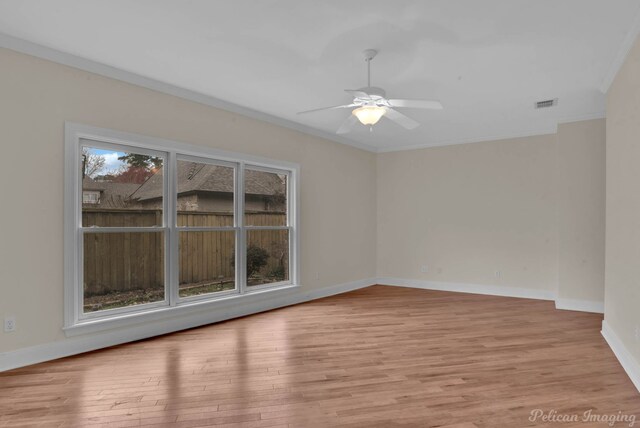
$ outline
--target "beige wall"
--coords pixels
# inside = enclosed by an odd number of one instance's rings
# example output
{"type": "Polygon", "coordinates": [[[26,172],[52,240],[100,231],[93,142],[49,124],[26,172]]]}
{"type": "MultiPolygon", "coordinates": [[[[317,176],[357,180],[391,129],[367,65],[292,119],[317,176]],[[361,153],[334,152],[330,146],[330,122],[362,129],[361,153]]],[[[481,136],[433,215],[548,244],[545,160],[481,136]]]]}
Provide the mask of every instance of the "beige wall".
{"type": "Polygon", "coordinates": [[[605,320],[640,365],[640,342],[634,338],[634,330],[640,327],[640,40],[637,40],[627,58],[625,63],[617,75],[607,95],[607,165],[606,244],[605,297],[605,320]]]}
{"type": "Polygon", "coordinates": [[[378,276],[484,285],[498,285],[552,291],[557,287],[556,166],[556,147],[554,134],[525,138],[388,153],[378,156],[378,276]],[[429,273],[420,273],[421,265],[428,265],[429,273]],[[502,272],[496,279],[495,271],[502,272]]]}
{"type": "Polygon", "coordinates": [[[572,299],[602,302],[604,298],[605,220],[605,155],[606,121],[601,119],[588,121],[561,124],[558,129],[557,139],[558,149],[558,259],[559,277],[558,298],[572,299]]]}
{"type": "Polygon", "coordinates": [[[18,330],[10,334],[0,333],[0,352],[64,339],[63,324],[63,154],[64,121],[69,121],[294,162],[301,164],[301,293],[328,286],[375,276],[376,223],[375,212],[375,155],[367,152],[231,113],[6,50],[0,48],[0,138],[4,162],[0,172],[3,232],[0,247],[0,314],[14,314],[17,318],[18,330]]]}
{"type": "Polygon", "coordinates": [[[471,284],[481,286],[502,286],[554,293],[565,299],[602,301],[604,282],[604,168],[605,122],[601,119],[560,125],[558,134],[381,154],[378,158],[378,277],[471,284]],[[421,265],[428,265],[428,273],[421,272],[421,265]]]}

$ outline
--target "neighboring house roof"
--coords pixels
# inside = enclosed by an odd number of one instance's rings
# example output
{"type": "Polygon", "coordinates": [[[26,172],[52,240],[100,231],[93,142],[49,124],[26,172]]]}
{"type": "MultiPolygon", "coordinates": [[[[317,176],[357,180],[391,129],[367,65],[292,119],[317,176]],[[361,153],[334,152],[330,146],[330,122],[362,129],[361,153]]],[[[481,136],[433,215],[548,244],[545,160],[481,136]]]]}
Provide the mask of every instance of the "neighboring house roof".
{"type": "Polygon", "coordinates": [[[100,201],[97,205],[102,208],[131,208],[130,195],[136,191],[140,186],[139,184],[131,183],[123,183],[104,181],[97,181],[88,177],[83,178],[83,190],[92,191],[100,191],[100,201]]]}
{"type": "MultiPolygon", "coordinates": [[[[232,193],[234,189],[233,169],[214,165],[180,161],[177,169],[178,187],[178,194],[198,191],[205,192],[215,192],[232,193]]],[[[279,194],[283,195],[286,189],[285,184],[276,174],[251,170],[245,170],[245,188],[247,194],[262,195],[270,196],[279,194]]],[[[161,168],[132,194],[130,198],[143,201],[162,197],[163,168],[161,168]]]]}

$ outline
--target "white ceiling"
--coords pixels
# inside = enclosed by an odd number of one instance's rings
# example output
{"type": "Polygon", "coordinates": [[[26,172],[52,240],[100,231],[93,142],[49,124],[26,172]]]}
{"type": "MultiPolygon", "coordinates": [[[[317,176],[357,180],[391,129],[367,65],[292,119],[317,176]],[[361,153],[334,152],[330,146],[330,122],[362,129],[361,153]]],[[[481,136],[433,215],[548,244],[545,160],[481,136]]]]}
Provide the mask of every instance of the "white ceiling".
{"type": "Polygon", "coordinates": [[[604,116],[604,87],[629,32],[634,32],[640,10],[640,0],[441,0],[429,1],[349,0],[320,1],[300,0],[183,0],[0,0],[0,32],[5,34],[243,106],[333,134],[349,111],[331,111],[297,117],[297,111],[345,103],[351,99],[341,90],[366,86],[366,66],[360,53],[368,47],[380,50],[372,65],[372,84],[382,87],[394,98],[437,98],[445,105],[444,111],[403,110],[407,115],[421,122],[421,127],[409,132],[384,119],[370,132],[363,125],[344,137],[378,151],[439,145],[552,132],[560,121],[604,116]],[[559,97],[559,106],[546,110],[533,110],[534,101],[559,97]]]}

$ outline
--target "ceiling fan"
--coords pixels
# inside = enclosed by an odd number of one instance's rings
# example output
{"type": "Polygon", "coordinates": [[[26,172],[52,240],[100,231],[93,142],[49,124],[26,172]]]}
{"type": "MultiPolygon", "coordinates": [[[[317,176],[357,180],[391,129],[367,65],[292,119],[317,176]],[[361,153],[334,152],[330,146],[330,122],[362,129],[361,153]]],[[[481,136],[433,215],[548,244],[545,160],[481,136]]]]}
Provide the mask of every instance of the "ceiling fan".
{"type": "Polygon", "coordinates": [[[335,106],[303,111],[297,114],[305,114],[328,110],[354,108],[349,116],[337,130],[337,134],[348,133],[358,121],[364,125],[368,125],[371,129],[383,116],[403,127],[410,130],[420,126],[418,122],[394,109],[397,108],[411,108],[440,110],[444,108],[439,101],[431,100],[387,99],[385,91],[381,88],[371,86],[371,62],[377,54],[377,50],[369,49],[364,51],[365,60],[367,64],[367,86],[356,90],[344,90],[353,96],[353,101],[349,104],[335,106]]]}

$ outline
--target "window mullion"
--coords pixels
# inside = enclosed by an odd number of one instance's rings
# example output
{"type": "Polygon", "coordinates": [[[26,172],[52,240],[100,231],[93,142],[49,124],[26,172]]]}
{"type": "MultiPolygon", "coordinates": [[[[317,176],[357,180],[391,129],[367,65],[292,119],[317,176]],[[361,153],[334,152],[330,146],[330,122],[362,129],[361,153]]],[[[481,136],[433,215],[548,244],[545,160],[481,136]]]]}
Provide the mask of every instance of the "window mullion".
{"type": "Polygon", "coordinates": [[[244,195],[244,185],[245,167],[244,163],[239,163],[237,170],[237,176],[234,188],[236,203],[236,208],[235,221],[238,228],[237,236],[236,267],[236,280],[238,285],[239,293],[243,294],[247,291],[246,260],[246,231],[244,225],[245,200],[244,195]]]}
{"type": "Polygon", "coordinates": [[[235,230],[239,228],[233,227],[217,227],[201,226],[203,227],[197,226],[179,226],[175,228],[178,232],[227,232],[235,230]]]}
{"type": "Polygon", "coordinates": [[[170,306],[175,306],[179,300],[179,239],[177,227],[177,176],[176,172],[177,164],[176,156],[175,152],[169,152],[167,162],[167,170],[165,186],[166,190],[165,201],[165,226],[167,227],[166,238],[168,251],[165,252],[165,279],[166,283],[165,290],[170,306]]]}
{"type": "Polygon", "coordinates": [[[289,228],[289,244],[290,280],[295,284],[299,284],[299,275],[298,266],[299,261],[298,256],[298,216],[299,214],[297,209],[298,205],[298,175],[298,171],[289,171],[287,183],[287,225],[289,228]]]}
{"type": "Polygon", "coordinates": [[[163,226],[145,227],[107,227],[94,226],[90,227],[82,227],[79,229],[83,234],[86,233],[129,233],[164,232],[168,230],[168,228],[163,226]]]}
{"type": "Polygon", "coordinates": [[[292,229],[292,227],[288,226],[244,226],[244,229],[249,230],[266,230],[264,231],[273,230],[285,230],[292,229]]]}

